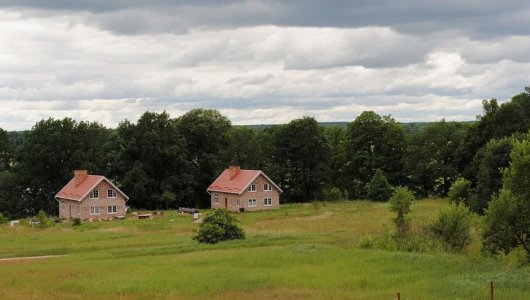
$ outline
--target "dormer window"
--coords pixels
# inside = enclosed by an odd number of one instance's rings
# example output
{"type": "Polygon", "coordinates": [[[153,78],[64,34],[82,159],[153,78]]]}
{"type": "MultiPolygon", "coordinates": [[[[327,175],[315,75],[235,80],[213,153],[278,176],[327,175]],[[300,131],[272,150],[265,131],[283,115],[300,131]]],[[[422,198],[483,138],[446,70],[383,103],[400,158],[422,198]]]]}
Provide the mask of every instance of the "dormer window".
{"type": "Polygon", "coordinates": [[[256,184],[255,183],[251,184],[248,188],[248,191],[251,192],[256,192],[256,184]]]}
{"type": "Polygon", "coordinates": [[[98,199],[99,197],[99,191],[96,189],[95,189],[91,191],[89,195],[89,198],[92,199],[98,199]]]}
{"type": "Polygon", "coordinates": [[[116,191],[113,189],[109,189],[107,194],[107,198],[116,198],[117,196],[116,191]]]}

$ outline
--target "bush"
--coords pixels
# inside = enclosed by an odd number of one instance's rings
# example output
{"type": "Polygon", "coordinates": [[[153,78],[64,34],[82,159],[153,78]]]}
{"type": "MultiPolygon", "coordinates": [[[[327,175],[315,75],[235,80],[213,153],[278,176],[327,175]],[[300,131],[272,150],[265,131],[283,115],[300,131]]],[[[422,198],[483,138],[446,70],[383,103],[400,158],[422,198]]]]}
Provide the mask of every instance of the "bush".
{"type": "Polygon", "coordinates": [[[368,186],[367,197],[368,199],[376,201],[387,201],[392,195],[393,190],[391,185],[388,182],[382,170],[381,169],[377,169],[368,186]]]}
{"type": "Polygon", "coordinates": [[[442,210],[434,221],[430,224],[429,228],[433,235],[437,238],[444,244],[445,248],[451,251],[458,252],[462,251],[471,241],[470,227],[472,222],[472,214],[469,210],[462,202],[458,204],[451,204],[451,206],[442,210]]]}
{"type": "Polygon", "coordinates": [[[415,199],[412,193],[405,187],[398,187],[395,191],[390,199],[390,209],[397,214],[394,220],[398,230],[398,235],[399,237],[403,236],[408,229],[408,221],[405,216],[410,212],[410,206],[413,200],[415,199]]]}
{"type": "Polygon", "coordinates": [[[8,222],[8,219],[6,217],[5,218],[1,212],[0,214],[0,224],[4,224],[8,222]]]}
{"type": "Polygon", "coordinates": [[[451,202],[456,204],[460,203],[464,203],[465,205],[469,207],[473,204],[474,200],[474,191],[469,180],[462,178],[458,178],[452,185],[448,193],[448,196],[451,202]]]}
{"type": "Polygon", "coordinates": [[[242,229],[239,227],[237,219],[226,209],[216,209],[204,218],[202,224],[200,224],[199,230],[197,235],[192,238],[202,243],[208,243],[213,244],[221,241],[237,239],[244,239],[245,235],[242,229]]]}
{"type": "Polygon", "coordinates": [[[48,226],[48,217],[46,213],[42,210],[40,210],[37,215],[36,218],[39,224],[38,223],[38,227],[44,228],[48,226]]]}
{"type": "Polygon", "coordinates": [[[71,225],[76,226],[82,225],[81,224],[81,219],[79,218],[73,218],[73,224],[71,225]]]}
{"type": "Polygon", "coordinates": [[[339,188],[334,187],[334,188],[324,190],[323,193],[323,197],[325,201],[332,201],[347,200],[348,198],[348,194],[346,190],[342,190],[339,188]]]}

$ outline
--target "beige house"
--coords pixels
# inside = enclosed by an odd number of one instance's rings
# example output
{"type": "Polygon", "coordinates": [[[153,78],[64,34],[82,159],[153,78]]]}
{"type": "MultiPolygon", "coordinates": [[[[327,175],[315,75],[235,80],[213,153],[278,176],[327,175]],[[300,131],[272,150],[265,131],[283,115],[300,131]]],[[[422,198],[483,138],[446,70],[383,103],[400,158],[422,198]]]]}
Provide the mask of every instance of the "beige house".
{"type": "Polygon", "coordinates": [[[220,176],[208,187],[207,191],[211,196],[211,208],[225,208],[232,211],[254,211],[280,208],[279,197],[283,191],[268,177],[261,170],[244,170],[237,166],[230,166],[228,169],[224,170],[220,176]]]}
{"type": "Polygon", "coordinates": [[[55,199],[59,202],[59,217],[67,219],[78,218],[83,220],[92,219],[110,219],[125,216],[126,210],[125,202],[129,199],[126,195],[104,176],[94,175],[88,175],[87,170],[76,170],[74,173],[74,178],[55,195],[55,199]]]}

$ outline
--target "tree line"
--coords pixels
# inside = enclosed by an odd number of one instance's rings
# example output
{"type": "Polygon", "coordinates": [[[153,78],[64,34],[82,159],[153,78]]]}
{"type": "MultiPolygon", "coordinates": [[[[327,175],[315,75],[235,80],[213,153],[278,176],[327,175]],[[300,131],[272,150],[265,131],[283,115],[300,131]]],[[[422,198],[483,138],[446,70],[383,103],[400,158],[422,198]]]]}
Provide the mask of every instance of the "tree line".
{"type": "Polygon", "coordinates": [[[502,170],[509,166],[514,142],[524,139],[530,127],[530,87],[500,106],[495,99],[483,100],[483,114],[474,122],[449,122],[444,120],[430,123],[409,131],[390,116],[382,116],[372,111],[363,112],[346,126],[322,126],[312,117],[297,118],[286,124],[255,129],[243,126],[233,126],[228,118],[215,110],[195,109],[177,118],[172,118],[166,113],[145,112],[136,122],[123,120],[116,129],[106,128],[99,123],[50,118],[38,122],[22,135],[0,129],[0,212],[12,218],[34,215],[41,209],[52,215],[57,213],[57,204],[53,197],[71,178],[73,169],[88,169],[91,173],[104,175],[116,183],[130,198],[129,205],[136,208],[163,209],[185,206],[194,207],[209,207],[209,196],[205,190],[225,167],[236,164],[249,169],[261,169],[283,189],[282,199],[283,203],[319,200],[377,198],[370,189],[370,182],[383,178],[391,186],[406,186],[419,197],[446,196],[457,178],[467,179],[474,195],[468,204],[476,213],[483,213],[491,199],[502,188],[502,170]]]}

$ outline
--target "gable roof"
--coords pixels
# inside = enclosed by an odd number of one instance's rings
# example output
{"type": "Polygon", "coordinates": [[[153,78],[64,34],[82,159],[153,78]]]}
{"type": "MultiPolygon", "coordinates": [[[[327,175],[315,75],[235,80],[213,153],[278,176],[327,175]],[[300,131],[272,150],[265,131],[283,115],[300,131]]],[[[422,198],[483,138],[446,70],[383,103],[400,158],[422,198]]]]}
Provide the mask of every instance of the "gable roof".
{"type": "Polygon", "coordinates": [[[104,176],[96,175],[87,175],[85,179],[80,183],[76,185],[75,177],[70,180],[55,196],[56,200],[58,198],[72,200],[77,201],[81,201],[98,185],[103,181],[105,181],[110,185],[118,192],[127,200],[130,198],[125,194],[104,176]]]}
{"type": "Polygon", "coordinates": [[[255,179],[262,175],[280,192],[284,192],[273,181],[260,170],[246,170],[242,169],[232,178],[230,178],[230,169],[225,169],[217,179],[208,187],[207,191],[218,192],[230,193],[237,194],[242,194],[255,179]]]}

